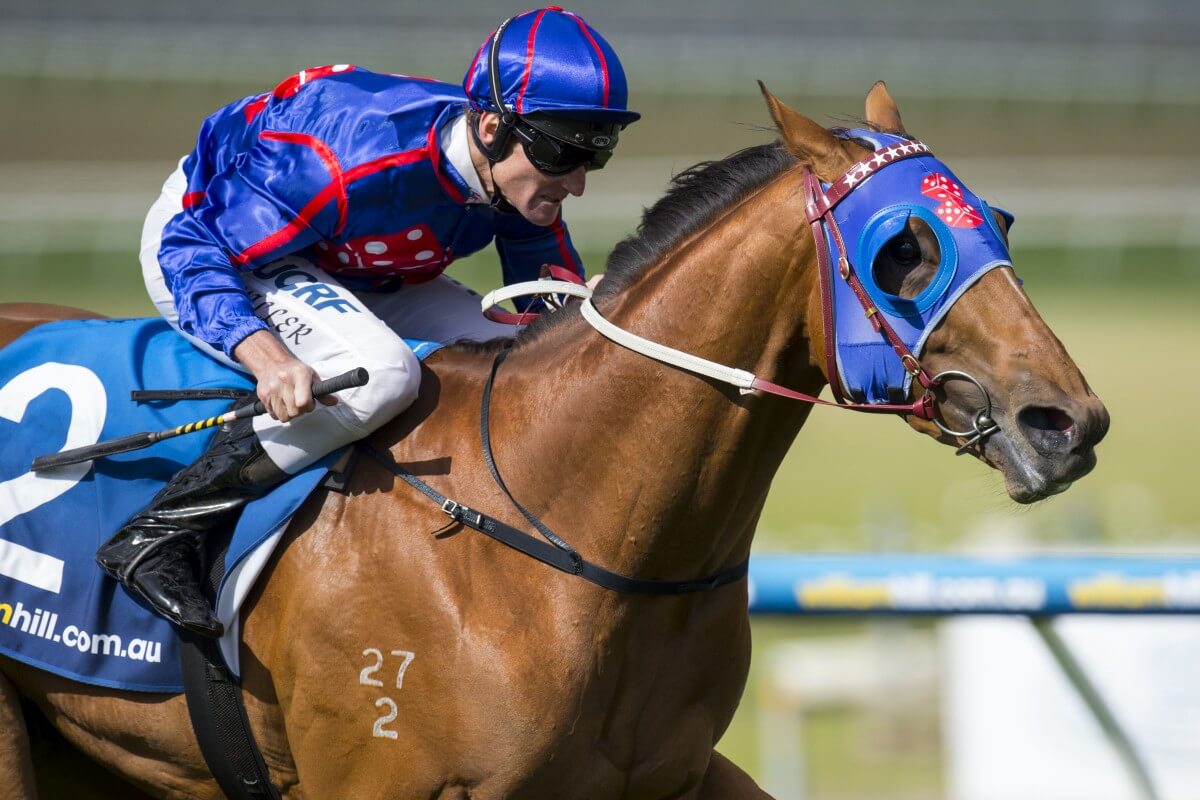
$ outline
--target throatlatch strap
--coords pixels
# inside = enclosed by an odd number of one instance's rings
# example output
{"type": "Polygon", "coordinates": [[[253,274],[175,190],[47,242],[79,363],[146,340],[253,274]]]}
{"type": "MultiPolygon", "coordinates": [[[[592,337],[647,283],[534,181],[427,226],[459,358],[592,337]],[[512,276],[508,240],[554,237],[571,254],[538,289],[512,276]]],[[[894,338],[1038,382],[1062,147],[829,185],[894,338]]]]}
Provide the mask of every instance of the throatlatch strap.
{"type": "Polygon", "coordinates": [[[243,703],[239,683],[234,679],[224,662],[217,640],[182,631],[180,656],[188,711],[205,761],[221,789],[230,800],[279,800],[280,796],[271,783],[268,770],[253,737],[243,703]]]}

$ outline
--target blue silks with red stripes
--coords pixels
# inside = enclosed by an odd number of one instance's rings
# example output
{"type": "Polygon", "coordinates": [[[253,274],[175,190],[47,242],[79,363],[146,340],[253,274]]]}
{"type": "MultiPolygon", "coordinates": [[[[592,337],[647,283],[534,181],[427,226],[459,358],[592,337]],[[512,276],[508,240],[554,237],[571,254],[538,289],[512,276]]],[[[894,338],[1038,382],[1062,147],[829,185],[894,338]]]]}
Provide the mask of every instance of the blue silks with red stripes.
{"type": "MultiPolygon", "coordinates": [[[[558,113],[580,119],[588,119],[626,125],[639,119],[641,115],[627,108],[628,84],[619,58],[609,43],[591,26],[576,14],[552,6],[517,15],[508,23],[499,44],[499,85],[506,107],[519,115],[540,112],[558,113]]],[[[491,96],[488,55],[494,33],[481,45],[464,78],[463,86],[475,109],[498,112],[491,96]]]]}
{"type": "Polygon", "coordinates": [[[204,121],[195,149],[182,164],[188,183],[183,210],[166,225],[158,258],[177,307],[181,329],[228,354],[248,334],[265,326],[254,313],[237,272],[298,253],[334,274],[360,283],[399,276],[405,282],[420,282],[437,276],[455,259],[477,252],[496,239],[506,283],[536,279],[543,263],[557,263],[583,274],[582,264],[561,218],[549,227],[538,227],[516,214],[504,214],[473,197],[467,181],[448,160],[439,140],[443,130],[466,111],[466,97],[461,88],[425,79],[376,73],[349,65],[329,65],[299,72],[267,94],[249,97],[218,110],[204,121]]]}

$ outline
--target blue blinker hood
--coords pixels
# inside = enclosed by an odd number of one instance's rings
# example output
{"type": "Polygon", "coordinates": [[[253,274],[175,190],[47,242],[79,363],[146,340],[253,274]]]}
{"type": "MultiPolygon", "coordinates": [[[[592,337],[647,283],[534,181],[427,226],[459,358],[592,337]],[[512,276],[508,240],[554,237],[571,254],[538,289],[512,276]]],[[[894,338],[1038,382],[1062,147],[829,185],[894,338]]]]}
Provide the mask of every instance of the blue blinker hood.
{"type": "MultiPolygon", "coordinates": [[[[855,173],[863,163],[878,167],[885,162],[879,152],[894,148],[911,153],[912,141],[900,136],[855,128],[841,136],[870,142],[878,155],[853,167],[842,179],[854,187],[831,211],[848,252],[843,253],[875,306],[912,353],[919,358],[927,338],[953,304],[985,273],[999,266],[1012,266],[1006,242],[988,205],[964,185],[943,163],[927,152],[888,163],[855,183],[855,173]],[[933,279],[915,298],[907,299],[885,292],[876,281],[873,267],[876,258],[889,241],[904,231],[911,219],[921,219],[934,231],[942,255],[933,279]]],[[[837,369],[844,395],[857,401],[874,404],[902,401],[910,392],[912,377],[888,341],[874,328],[849,283],[838,275],[837,262],[839,252],[828,225],[823,226],[831,257],[828,279],[832,285],[837,369]]],[[[1013,218],[1007,212],[997,209],[1010,225],[1013,218]]]]}

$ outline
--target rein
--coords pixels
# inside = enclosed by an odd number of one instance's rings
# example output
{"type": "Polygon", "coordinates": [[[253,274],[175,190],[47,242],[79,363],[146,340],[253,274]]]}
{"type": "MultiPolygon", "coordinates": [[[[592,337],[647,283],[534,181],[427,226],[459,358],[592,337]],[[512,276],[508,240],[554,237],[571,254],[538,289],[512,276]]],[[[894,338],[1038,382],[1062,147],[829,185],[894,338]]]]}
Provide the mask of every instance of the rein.
{"type": "MultiPolygon", "coordinates": [[[[928,391],[912,404],[864,404],[828,401],[769,381],[744,370],[723,365],[670,347],[639,336],[608,321],[591,302],[591,290],[572,281],[542,279],[513,285],[489,293],[482,299],[485,315],[498,320],[498,312],[491,308],[496,303],[519,296],[557,294],[581,298],[580,310],[584,320],[605,337],[630,350],[671,366],[735,386],[744,395],[756,390],[799,401],[869,413],[913,414],[922,419],[931,420],[935,418],[934,397],[928,390],[937,385],[934,378],[922,382],[928,391]]],[[[520,315],[508,315],[503,319],[537,317],[533,312],[520,315]]]]}
{"type": "Polygon", "coordinates": [[[506,485],[497,467],[490,442],[490,401],[496,373],[510,351],[506,349],[497,354],[485,385],[481,402],[480,431],[484,458],[493,479],[512,503],[547,541],[542,541],[525,532],[443,495],[396,462],[390,454],[362,441],[358,444],[366,453],[395,475],[432,500],[454,521],[467,526],[560,571],[577,576],[608,590],[626,593],[662,596],[709,591],[740,580],[748,574],[748,559],[734,566],[701,578],[681,581],[649,580],[622,575],[589,561],[516,500],[506,485]]]}
{"type": "Polygon", "coordinates": [[[580,307],[583,318],[602,335],[628,349],[669,365],[738,387],[743,395],[757,390],[813,404],[837,407],[864,412],[914,414],[923,419],[933,419],[933,397],[928,393],[913,404],[849,404],[833,403],[802,392],[784,387],[743,370],[722,365],[660,344],[627,331],[604,318],[588,298],[583,301],[580,307]]]}

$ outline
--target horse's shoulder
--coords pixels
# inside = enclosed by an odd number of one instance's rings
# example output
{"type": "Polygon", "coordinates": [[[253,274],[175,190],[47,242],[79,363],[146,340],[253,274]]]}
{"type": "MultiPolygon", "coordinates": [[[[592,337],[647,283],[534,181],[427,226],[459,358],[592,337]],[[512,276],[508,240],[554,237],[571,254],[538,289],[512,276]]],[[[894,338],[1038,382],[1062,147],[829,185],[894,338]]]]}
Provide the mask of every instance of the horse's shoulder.
{"type": "Polygon", "coordinates": [[[432,354],[422,362],[422,373],[418,397],[410,407],[384,427],[385,438],[392,442],[401,441],[420,427],[423,436],[427,436],[430,429],[447,424],[446,420],[457,415],[466,408],[471,408],[470,415],[477,422],[479,398],[493,359],[489,355],[446,347],[432,354]]]}

